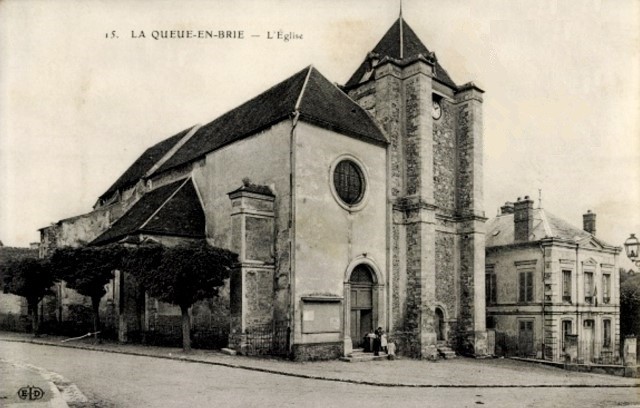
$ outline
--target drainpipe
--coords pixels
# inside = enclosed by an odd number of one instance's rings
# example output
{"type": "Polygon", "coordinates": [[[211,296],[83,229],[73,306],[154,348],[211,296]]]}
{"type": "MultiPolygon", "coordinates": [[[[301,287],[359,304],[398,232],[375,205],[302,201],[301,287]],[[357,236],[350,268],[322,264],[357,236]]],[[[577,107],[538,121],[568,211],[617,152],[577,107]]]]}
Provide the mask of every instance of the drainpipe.
{"type": "Polygon", "coordinates": [[[395,255],[392,250],[392,245],[391,238],[393,235],[393,204],[391,190],[391,176],[391,164],[390,149],[387,145],[385,154],[386,156],[386,209],[386,252],[387,256],[386,269],[386,292],[387,296],[386,303],[386,330],[389,336],[395,336],[395,333],[391,334],[393,322],[392,317],[393,310],[392,279],[393,258],[395,255]]]}
{"type": "Polygon", "coordinates": [[[289,340],[289,353],[293,353],[293,345],[295,337],[296,316],[295,297],[295,208],[295,156],[294,152],[295,132],[299,117],[299,111],[295,110],[291,115],[292,125],[290,133],[289,148],[290,170],[289,196],[290,200],[289,217],[289,229],[290,237],[289,241],[290,273],[289,287],[290,297],[290,316],[289,323],[290,327],[289,340]]]}
{"type": "MultiPolygon", "coordinates": [[[[578,305],[579,301],[578,292],[578,286],[579,264],[579,245],[580,244],[576,243],[576,262],[575,266],[576,276],[575,282],[576,281],[576,323],[575,334],[578,335],[579,327],[579,314],[578,305]]],[[[578,340],[577,351],[578,357],[582,357],[581,354],[581,348],[579,344],[580,338],[579,335],[578,340]]]]}
{"type": "Polygon", "coordinates": [[[541,242],[540,244],[540,249],[542,253],[542,307],[541,311],[542,319],[541,329],[542,339],[542,358],[544,361],[546,349],[545,345],[546,341],[545,336],[545,324],[546,326],[545,315],[546,295],[545,293],[546,289],[545,282],[546,260],[546,255],[545,250],[541,242]]]}

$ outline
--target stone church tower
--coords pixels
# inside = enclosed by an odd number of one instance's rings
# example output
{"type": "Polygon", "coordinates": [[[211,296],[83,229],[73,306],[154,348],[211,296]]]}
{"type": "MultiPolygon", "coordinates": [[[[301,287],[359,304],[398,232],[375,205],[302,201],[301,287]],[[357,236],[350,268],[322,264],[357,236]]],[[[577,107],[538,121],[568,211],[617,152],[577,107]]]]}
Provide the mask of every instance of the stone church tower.
{"type": "Polygon", "coordinates": [[[415,357],[435,358],[437,343],[445,342],[462,352],[477,355],[486,355],[484,263],[484,224],[482,170],[482,90],[472,83],[456,85],[443,67],[400,16],[348,81],[343,89],[380,123],[391,140],[388,152],[389,248],[389,331],[406,353],[415,357]]]}

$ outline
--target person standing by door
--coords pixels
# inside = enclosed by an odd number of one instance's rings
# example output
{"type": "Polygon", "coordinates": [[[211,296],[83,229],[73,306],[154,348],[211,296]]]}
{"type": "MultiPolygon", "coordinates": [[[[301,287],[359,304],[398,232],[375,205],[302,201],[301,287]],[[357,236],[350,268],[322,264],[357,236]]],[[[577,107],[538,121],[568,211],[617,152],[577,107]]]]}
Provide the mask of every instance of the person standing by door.
{"type": "Polygon", "coordinates": [[[375,336],[373,346],[374,356],[379,356],[379,354],[381,347],[381,342],[383,331],[381,327],[377,327],[379,328],[375,331],[375,336]]]}

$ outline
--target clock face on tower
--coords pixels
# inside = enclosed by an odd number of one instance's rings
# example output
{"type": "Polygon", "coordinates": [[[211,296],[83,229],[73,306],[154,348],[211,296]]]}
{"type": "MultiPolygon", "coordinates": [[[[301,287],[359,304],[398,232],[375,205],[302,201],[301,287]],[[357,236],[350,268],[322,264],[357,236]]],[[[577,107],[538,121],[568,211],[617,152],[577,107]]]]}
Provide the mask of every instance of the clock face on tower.
{"type": "Polygon", "coordinates": [[[432,116],[435,120],[439,119],[442,115],[442,109],[439,101],[435,100],[433,100],[432,105],[432,116]]]}

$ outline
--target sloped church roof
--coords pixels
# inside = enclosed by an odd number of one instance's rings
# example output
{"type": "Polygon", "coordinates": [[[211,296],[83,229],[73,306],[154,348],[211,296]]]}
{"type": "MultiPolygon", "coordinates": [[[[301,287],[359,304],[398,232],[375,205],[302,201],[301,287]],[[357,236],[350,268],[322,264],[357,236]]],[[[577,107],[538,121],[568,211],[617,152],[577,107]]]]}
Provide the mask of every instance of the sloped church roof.
{"type": "Polygon", "coordinates": [[[131,235],[142,234],[177,236],[191,238],[205,238],[205,216],[192,180],[188,177],[155,189],[145,194],[121,217],[107,230],[90,243],[93,245],[100,245],[116,241],[131,235]]]}
{"type": "Polygon", "coordinates": [[[113,184],[107,191],[100,196],[100,199],[107,199],[118,190],[127,188],[136,184],[152,167],[156,163],[187,134],[190,129],[185,130],[154,145],[146,150],[113,184]]]}
{"type": "MultiPolygon", "coordinates": [[[[432,54],[402,17],[400,17],[392,26],[374,48],[371,53],[376,54],[380,60],[387,57],[400,62],[412,60],[418,58],[419,54],[426,58],[431,57],[432,54]]],[[[362,82],[370,67],[369,59],[366,59],[346,83],[344,88],[351,88],[362,82]]],[[[447,72],[436,59],[435,64],[435,78],[453,89],[457,89],[456,85],[447,72]]]]}
{"type": "Polygon", "coordinates": [[[150,172],[157,174],[201,158],[210,152],[264,130],[282,121],[292,117],[295,111],[299,116],[299,120],[369,142],[379,144],[387,144],[387,139],[374,119],[354,101],[313,67],[309,66],[257,96],[198,129],[189,138],[189,128],[165,140],[146,150],[100,198],[107,199],[118,190],[127,189],[150,172]],[[152,169],[166,154],[171,155],[156,170],[152,169]],[[178,147],[172,154],[171,149],[178,147]],[[186,141],[181,140],[188,137],[186,141]]]}

